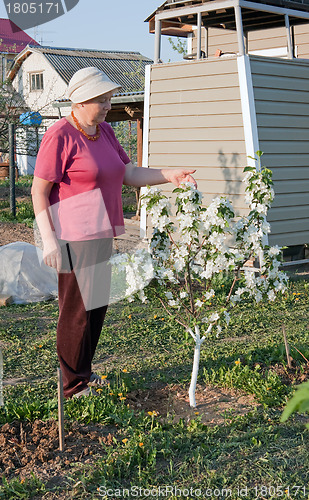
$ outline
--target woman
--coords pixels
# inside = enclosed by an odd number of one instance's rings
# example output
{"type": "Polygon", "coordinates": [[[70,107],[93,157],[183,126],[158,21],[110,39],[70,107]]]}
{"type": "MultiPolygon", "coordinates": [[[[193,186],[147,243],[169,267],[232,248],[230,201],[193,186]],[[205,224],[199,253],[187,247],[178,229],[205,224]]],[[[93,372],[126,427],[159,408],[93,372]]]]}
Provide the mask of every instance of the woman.
{"type": "Polygon", "coordinates": [[[43,257],[45,264],[58,270],[59,276],[59,316],[57,330],[57,352],[63,376],[63,390],[66,398],[91,394],[89,383],[101,383],[101,378],[91,371],[91,364],[102,327],[106,311],[109,279],[105,264],[112,252],[112,238],[124,232],[124,225],[121,201],[122,184],[138,187],[172,182],[177,186],[184,181],[195,182],[191,175],[195,171],[191,169],[150,169],[134,167],[118,142],[110,125],[104,121],[111,106],[111,98],[120,87],[106,78],[103,72],[91,66],[76,72],[69,83],[68,96],[72,102],[72,111],[70,116],[61,119],[49,128],[43,138],[37,158],[32,189],[33,205],[43,244],[43,257]]]}

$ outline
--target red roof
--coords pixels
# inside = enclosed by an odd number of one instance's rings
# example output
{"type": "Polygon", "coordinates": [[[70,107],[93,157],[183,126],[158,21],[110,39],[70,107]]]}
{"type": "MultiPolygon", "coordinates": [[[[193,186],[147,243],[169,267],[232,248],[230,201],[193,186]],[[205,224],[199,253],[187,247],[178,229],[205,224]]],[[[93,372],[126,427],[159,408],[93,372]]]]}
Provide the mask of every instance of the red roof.
{"type": "Polygon", "coordinates": [[[23,31],[14,23],[8,19],[0,19],[0,52],[10,53],[14,53],[18,54],[20,52],[29,44],[39,45],[36,41],[29,36],[23,31]]]}

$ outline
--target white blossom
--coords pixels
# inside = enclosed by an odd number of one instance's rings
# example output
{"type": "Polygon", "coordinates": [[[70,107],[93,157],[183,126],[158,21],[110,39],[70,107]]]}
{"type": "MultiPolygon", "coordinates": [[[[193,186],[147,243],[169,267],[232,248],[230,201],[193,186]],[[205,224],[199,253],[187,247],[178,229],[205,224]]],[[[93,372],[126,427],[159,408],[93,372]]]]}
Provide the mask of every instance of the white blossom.
{"type": "Polygon", "coordinates": [[[274,256],[279,255],[281,251],[280,247],[277,245],[272,247],[269,250],[269,255],[274,256]]]}
{"type": "Polygon", "coordinates": [[[229,325],[230,321],[230,314],[226,311],[224,311],[224,315],[227,326],[229,325]]]}
{"type": "Polygon", "coordinates": [[[204,297],[206,301],[212,298],[215,294],[214,290],[212,289],[210,290],[206,292],[205,291],[204,297]]]}
{"type": "Polygon", "coordinates": [[[267,295],[268,295],[268,299],[271,301],[274,301],[276,297],[274,290],[270,290],[267,295]]]}

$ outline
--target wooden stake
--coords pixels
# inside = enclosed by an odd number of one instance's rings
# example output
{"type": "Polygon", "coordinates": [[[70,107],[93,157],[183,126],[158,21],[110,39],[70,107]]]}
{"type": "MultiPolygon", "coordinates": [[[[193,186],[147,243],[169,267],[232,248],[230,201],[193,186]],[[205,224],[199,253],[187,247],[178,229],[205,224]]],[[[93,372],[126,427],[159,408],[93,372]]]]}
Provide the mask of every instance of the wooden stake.
{"type": "Polygon", "coordinates": [[[59,437],[59,447],[60,451],[64,451],[64,410],[63,405],[64,399],[63,394],[62,373],[60,368],[57,369],[58,381],[58,415],[59,437]]]}
{"type": "Polygon", "coordinates": [[[288,368],[291,369],[292,367],[290,353],[289,345],[288,344],[286,334],[285,326],[283,323],[282,327],[284,340],[286,353],[288,365],[288,368]]]}

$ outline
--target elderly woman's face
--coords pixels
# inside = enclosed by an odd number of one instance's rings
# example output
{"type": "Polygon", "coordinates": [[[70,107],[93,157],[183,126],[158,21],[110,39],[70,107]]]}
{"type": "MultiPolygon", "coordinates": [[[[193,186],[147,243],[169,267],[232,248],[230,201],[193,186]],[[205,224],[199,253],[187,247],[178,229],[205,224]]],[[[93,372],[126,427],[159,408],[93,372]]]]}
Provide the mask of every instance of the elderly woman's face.
{"type": "Polygon", "coordinates": [[[103,122],[106,118],[108,112],[111,108],[111,99],[113,95],[113,92],[110,92],[94,98],[90,100],[83,103],[83,111],[88,121],[94,124],[98,124],[103,122]]]}

